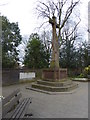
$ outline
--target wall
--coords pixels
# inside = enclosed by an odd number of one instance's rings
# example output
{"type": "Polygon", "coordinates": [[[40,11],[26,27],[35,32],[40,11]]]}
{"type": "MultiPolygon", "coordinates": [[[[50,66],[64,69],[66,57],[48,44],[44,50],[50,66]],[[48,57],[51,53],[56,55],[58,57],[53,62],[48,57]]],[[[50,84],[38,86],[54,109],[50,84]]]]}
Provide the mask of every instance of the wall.
{"type": "Polygon", "coordinates": [[[42,73],[42,70],[37,69],[39,70],[24,69],[3,69],[2,72],[2,85],[9,85],[18,83],[24,80],[30,80],[36,77],[37,79],[41,77],[42,73]]]}
{"type": "Polygon", "coordinates": [[[3,69],[2,72],[2,85],[7,85],[14,84],[19,82],[19,69],[3,69]]]}

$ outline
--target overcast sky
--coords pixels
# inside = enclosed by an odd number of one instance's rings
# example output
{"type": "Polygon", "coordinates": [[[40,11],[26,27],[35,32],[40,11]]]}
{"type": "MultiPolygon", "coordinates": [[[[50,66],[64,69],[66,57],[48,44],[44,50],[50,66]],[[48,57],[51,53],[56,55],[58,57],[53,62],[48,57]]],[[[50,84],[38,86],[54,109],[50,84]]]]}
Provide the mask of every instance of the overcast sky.
{"type": "Polygon", "coordinates": [[[36,0],[0,0],[0,4],[4,4],[6,5],[0,6],[0,10],[1,14],[7,16],[7,17],[10,21],[11,22],[18,22],[19,24],[19,25],[21,32],[22,35],[30,34],[30,33],[34,32],[34,28],[36,27],[36,18],[34,14],[34,5],[36,0]]]}
{"type": "MultiPolygon", "coordinates": [[[[36,15],[35,13],[36,1],[38,0],[0,0],[0,11],[1,15],[7,16],[7,18],[8,18],[10,22],[18,22],[21,33],[22,36],[26,36],[29,37],[31,33],[35,33],[36,31],[36,29],[34,28],[39,27],[39,25],[41,21],[38,20],[36,15]]],[[[79,26],[80,26],[79,29],[80,27],[80,31],[82,34],[84,39],[88,40],[87,27],[88,23],[87,25],[88,21],[88,1],[90,0],[81,0],[81,5],[79,7],[81,18],[81,22],[79,26]]],[[[25,50],[25,46],[21,45],[19,49],[20,49],[20,60],[22,61],[25,53],[24,50],[25,50]]]]}
{"type": "MultiPolygon", "coordinates": [[[[0,9],[1,15],[4,15],[8,17],[6,18],[8,18],[10,22],[17,22],[19,23],[19,27],[21,31],[21,35],[29,35],[34,32],[35,32],[35,28],[38,27],[38,20],[35,14],[35,10],[34,10],[36,2],[36,0],[0,0],[0,9]],[[1,5],[4,4],[6,5],[1,5]]],[[[80,6],[81,19],[82,19],[81,25],[84,29],[86,27],[88,20],[87,21],[88,17],[87,18],[88,14],[88,6],[87,8],[88,2],[90,0],[81,0],[82,4],[80,6]]]]}

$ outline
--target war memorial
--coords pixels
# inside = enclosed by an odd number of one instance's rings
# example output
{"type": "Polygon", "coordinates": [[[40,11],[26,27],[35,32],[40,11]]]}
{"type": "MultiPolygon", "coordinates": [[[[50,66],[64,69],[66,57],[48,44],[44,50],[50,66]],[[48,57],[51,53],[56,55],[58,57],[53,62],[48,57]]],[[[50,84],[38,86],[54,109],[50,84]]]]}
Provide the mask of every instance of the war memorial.
{"type": "Polygon", "coordinates": [[[26,88],[29,89],[30,89],[38,91],[47,93],[51,94],[55,94],[59,92],[68,92],[76,88],[77,88],[78,84],[72,82],[72,80],[69,80],[67,75],[67,71],[66,67],[65,69],[60,68],[59,63],[59,49],[58,38],[56,33],[56,29],[60,26],[56,23],[56,17],[53,15],[52,19],[49,19],[49,22],[52,26],[52,53],[51,57],[50,68],[46,69],[43,69],[42,74],[42,78],[41,80],[37,80],[37,83],[33,83],[32,86],[26,88]]]}

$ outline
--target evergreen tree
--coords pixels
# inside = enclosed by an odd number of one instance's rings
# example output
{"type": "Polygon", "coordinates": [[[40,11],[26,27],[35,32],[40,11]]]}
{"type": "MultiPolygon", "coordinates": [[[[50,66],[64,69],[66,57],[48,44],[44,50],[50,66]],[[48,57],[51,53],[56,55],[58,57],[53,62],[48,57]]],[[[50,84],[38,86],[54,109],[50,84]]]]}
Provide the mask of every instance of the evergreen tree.
{"type": "Polygon", "coordinates": [[[61,47],[60,52],[60,66],[64,68],[75,68],[76,67],[75,62],[76,64],[76,51],[74,45],[74,41],[66,39],[63,46],[61,47]]]}
{"type": "Polygon", "coordinates": [[[18,47],[21,42],[22,38],[20,34],[20,30],[18,26],[18,23],[10,23],[8,19],[6,17],[2,16],[2,37],[1,41],[2,45],[2,67],[5,68],[11,68],[15,67],[18,63],[19,59],[18,57],[19,51],[17,47],[18,47]]]}
{"type": "Polygon", "coordinates": [[[35,69],[40,68],[48,67],[49,65],[49,55],[50,57],[49,52],[47,49],[46,50],[44,44],[42,43],[40,39],[38,34],[36,33],[33,34],[33,32],[30,36],[27,46],[25,52],[24,63],[26,67],[33,68],[37,68],[35,69]]]}

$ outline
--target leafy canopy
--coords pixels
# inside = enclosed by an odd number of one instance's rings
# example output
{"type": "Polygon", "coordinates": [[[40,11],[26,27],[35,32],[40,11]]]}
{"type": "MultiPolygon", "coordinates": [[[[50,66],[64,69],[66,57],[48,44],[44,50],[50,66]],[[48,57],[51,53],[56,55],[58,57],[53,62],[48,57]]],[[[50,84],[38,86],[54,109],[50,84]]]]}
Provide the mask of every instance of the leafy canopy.
{"type": "Polygon", "coordinates": [[[24,62],[25,66],[29,67],[30,68],[39,68],[48,67],[49,63],[49,55],[50,57],[48,50],[46,50],[44,45],[41,41],[38,34],[36,33],[32,33],[30,36],[27,46],[25,51],[25,55],[24,62]]]}
{"type": "Polygon", "coordinates": [[[18,48],[17,48],[21,42],[22,38],[22,36],[20,34],[20,30],[18,26],[18,23],[10,23],[8,19],[6,17],[2,16],[2,41],[1,39],[2,47],[2,64],[3,68],[11,68],[15,67],[19,60],[18,56],[19,52],[18,48]]]}

